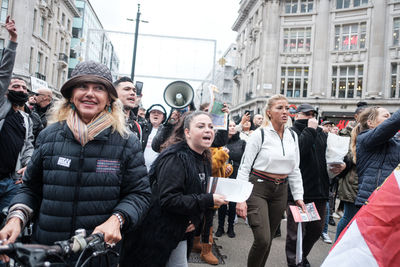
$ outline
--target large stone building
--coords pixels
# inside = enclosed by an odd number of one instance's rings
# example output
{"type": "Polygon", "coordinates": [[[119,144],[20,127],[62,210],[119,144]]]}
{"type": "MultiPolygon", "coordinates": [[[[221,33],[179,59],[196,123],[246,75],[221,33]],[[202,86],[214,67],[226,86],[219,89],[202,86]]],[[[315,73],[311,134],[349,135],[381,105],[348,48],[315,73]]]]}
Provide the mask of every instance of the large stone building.
{"type": "Polygon", "coordinates": [[[71,46],[69,66],[69,76],[74,67],[81,61],[93,60],[104,64],[109,67],[115,80],[119,72],[119,60],[114,50],[114,48],[93,8],[88,0],[75,0],[75,4],[81,15],[82,16],[74,18],[72,29],[72,34],[73,36],[71,46]]]}
{"type": "Polygon", "coordinates": [[[288,97],[291,104],[296,105],[307,102],[319,108],[321,116],[335,120],[352,116],[358,101],[365,101],[372,105],[382,105],[392,112],[400,108],[400,0],[241,0],[239,14],[232,28],[237,33],[238,63],[234,76],[235,86],[233,93],[233,114],[243,114],[244,110],[251,109],[260,114],[264,108],[268,97],[280,93],[288,97]]]}
{"type": "MultiPolygon", "coordinates": [[[[72,0],[31,0],[27,1],[11,0],[1,0],[0,23],[4,23],[8,14],[15,20],[18,34],[18,44],[16,60],[14,70],[14,74],[25,78],[29,84],[31,77],[37,78],[47,82],[49,88],[57,91],[67,78],[67,71],[69,50],[72,34],[72,22],[74,17],[80,15],[72,0]]],[[[9,37],[5,27],[1,27],[0,34],[0,49],[7,45],[9,37]]]]}

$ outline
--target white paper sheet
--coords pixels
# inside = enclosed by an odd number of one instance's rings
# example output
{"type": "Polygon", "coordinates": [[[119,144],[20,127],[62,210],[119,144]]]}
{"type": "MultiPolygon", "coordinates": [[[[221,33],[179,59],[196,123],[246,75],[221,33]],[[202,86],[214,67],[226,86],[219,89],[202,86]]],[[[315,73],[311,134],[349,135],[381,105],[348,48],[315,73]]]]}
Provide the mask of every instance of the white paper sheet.
{"type": "Polygon", "coordinates": [[[240,203],[246,201],[249,197],[252,191],[253,187],[252,183],[239,180],[235,179],[224,178],[218,177],[210,177],[210,180],[208,184],[208,192],[211,193],[221,194],[221,195],[225,196],[227,201],[240,203]]]}

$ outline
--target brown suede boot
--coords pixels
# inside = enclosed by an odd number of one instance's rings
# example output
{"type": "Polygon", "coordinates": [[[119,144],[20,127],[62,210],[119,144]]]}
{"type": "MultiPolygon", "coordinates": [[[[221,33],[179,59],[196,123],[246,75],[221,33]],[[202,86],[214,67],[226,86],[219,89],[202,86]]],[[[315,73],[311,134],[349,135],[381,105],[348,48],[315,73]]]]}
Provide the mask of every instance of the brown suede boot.
{"type": "Polygon", "coordinates": [[[214,265],[218,265],[219,261],[213,254],[212,251],[212,244],[202,243],[202,249],[201,254],[200,256],[202,260],[209,264],[214,265]]]}
{"type": "Polygon", "coordinates": [[[195,252],[200,253],[202,251],[202,247],[200,241],[200,236],[195,236],[193,242],[193,246],[192,251],[195,252]]]}

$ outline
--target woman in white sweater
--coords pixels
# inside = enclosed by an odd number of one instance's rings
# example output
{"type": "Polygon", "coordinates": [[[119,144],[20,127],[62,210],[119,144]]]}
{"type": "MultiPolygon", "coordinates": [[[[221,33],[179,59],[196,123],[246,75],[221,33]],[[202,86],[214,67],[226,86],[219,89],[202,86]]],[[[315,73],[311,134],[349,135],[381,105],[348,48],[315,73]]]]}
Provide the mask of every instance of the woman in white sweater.
{"type": "Polygon", "coordinates": [[[238,215],[244,218],[248,217],[249,224],[252,229],[254,237],[254,241],[249,253],[248,260],[248,266],[251,267],[265,266],[269,253],[273,236],[279,224],[287,203],[288,183],[295,201],[298,206],[305,210],[303,199],[303,188],[301,174],[299,168],[299,160],[298,136],[285,125],[289,119],[289,107],[287,99],[282,95],[276,95],[271,97],[267,103],[263,125],[251,134],[247,142],[246,147],[238,173],[237,178],[246,181],[250,181],[254,185],[252,193],[247,202],[238,203],[236,208],[238,215]]]}

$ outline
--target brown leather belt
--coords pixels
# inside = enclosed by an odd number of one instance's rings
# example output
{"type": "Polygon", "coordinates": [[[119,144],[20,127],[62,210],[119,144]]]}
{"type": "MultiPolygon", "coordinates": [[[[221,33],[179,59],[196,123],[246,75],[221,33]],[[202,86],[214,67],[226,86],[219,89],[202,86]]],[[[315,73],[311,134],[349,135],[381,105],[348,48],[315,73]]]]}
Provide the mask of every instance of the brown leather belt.
{"type": "Polygon", "coordinates": [[[251,172],[254,175],[262,179],[273,182],[276,184],[280,184],[285,183],[288,179],[288,177],[282,178],[273,178],[266,175],[263,172],[259,171],[253,169],[251,172]]]}

